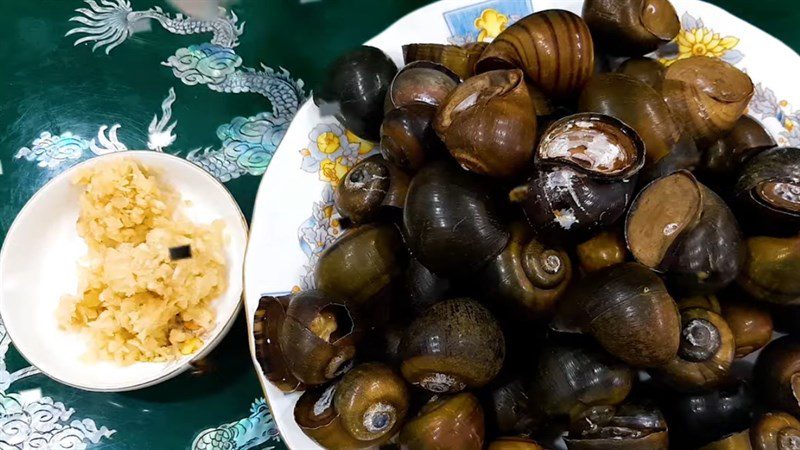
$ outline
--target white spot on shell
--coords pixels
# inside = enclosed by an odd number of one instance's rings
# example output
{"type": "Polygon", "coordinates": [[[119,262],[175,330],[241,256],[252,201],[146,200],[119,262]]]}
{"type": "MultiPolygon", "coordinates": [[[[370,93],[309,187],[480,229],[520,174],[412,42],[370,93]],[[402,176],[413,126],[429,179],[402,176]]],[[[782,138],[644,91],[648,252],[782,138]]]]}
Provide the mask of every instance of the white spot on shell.
{"type": "Polygon", "coordinates": [[[569,125],[561,132],[544,142],[546,156],[553,158],[558,157],[569,158],[587,163],[589,168],[594,169],[612,170],[618,162],[623,161],[627,155],[624,148],[616,142],[610,139],[605,133],[597,132],[593,133],[579,132],[570,132],[571,128],[588,129],[594,129],[592,122],[578,121],[569,125]],[[573,151],[580,148],[580,151],[573,151]]]}
{"type": "Polygon", "coordinates": [[[320,397],[315,403],[313,407],[313,413],[315,416],[319,416],[323,414],[331,405],[337,384],[333,384],[327,388],[320,397]]]}
{"type": "Polygon", "coordinates": [[[575,171],[566,168],[547,172],[545,180],[545,192],[558,192],[567,191],[570,195],[573,201],[573,204],[583,211],[585,210],[582,204],[586,202],[578,196],[573,185],[573,180],[577,175],[575,171]]]}
{"type": "Polygon", "coordinates": [[[669,223],[664,227],[663,232],[664,236],[669,236],[675,233],[679,226],[677,223],[669,223]]]}
{"type": "Polygon", "coordinates": [[[426,376],[421,380],[415,384],[429,391],[436,393],[456,392],[465,388],[465,383],[461,382],[451,375],[440,373],[433,373],[426,376]]]}
{"type": "Polygon", "coordinates": [[[555,216],[554,221],[560,225],[564,229],[568,230],[575,224],[579,222],[575,215],[574,211],[571,209],[565,209],[561,210],[554,211],[555,216]]]}
{"type": "Polygon", "coordinates": [[[794,184],[786,183],[775,183],[774,188],[774,194],[779,197],[786,201],[791,203],[800,204],[800,186],[794,184]]]}
{"type": "Polygon", "coordinates": [[[395,419],[394,421],[395,410],[394,406],[386,403],[380,402],[369,406],[369,407],[364,414],[362,422],[365,429],[372,433],[377,433],[386,430],[394,425],[395,419]]]}

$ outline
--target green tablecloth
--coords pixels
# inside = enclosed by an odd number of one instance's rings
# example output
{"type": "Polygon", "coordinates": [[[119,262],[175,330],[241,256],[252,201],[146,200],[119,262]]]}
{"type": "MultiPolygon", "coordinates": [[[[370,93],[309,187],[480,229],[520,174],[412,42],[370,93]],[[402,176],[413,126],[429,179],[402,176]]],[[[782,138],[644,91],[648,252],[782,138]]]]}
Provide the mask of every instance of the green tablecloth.
{"type": "MultiPolygon", "coordinates": [[[[342,51],[368,39],[406,13],[429,2],[422,0],[241,0],[233,4],[225,17],[213,22],[193,22],[178,15],[160,0],[32,0],[20,1],[4,0],[0,33],[0,94],[0,238],[4,237],[19,209],[49,178],[77,161],[112,150],[148,148],[176,152],[198,163],[226,182],[249,218],[260,178],[294,111],[322,75],[326,63],[342,51]],[[74,47],[77,39],[95,37],[74,47]]],[[[228,337],[208,359],[202,374],[186,374],[158,386],[130,393],[112,394],[82,392],[49,380],[18,355],[0,323],[0,448],[114,448],[215,449],[283,448],[247,354],[246,333],[242,316],[228,337]]],[[[793,0],[715,0],[718,4],[800,49],[800,10],[793,0]]]]}

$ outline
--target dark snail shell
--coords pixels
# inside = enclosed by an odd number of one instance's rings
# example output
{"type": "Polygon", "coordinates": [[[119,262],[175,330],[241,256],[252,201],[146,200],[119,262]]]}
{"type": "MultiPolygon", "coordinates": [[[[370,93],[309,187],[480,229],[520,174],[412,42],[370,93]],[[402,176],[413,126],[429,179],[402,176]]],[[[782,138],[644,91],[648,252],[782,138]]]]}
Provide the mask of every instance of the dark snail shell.
{"type": "Polygon", "coordinates": [[[445,299],[446,294],[451,286],[450,280],[436,275],[415,259],[411,258],[406,274],[406,292],[411,308],[412,312],[415,316],[420,314],[429,307],[438,302],[445,299]]]}
{"type": "Polygon", "coordinates": [[[749,218],[745,222],[753,232],[768,233],[774,235],[796,235],[800,229],[800,148],[783,147],[764,150],[748,160],[742,168],[735,187],[736,202],[739,215],[749,218]]]}
{"type": "Polygon", "coordinates": [[[624,262],[627,255],[627,250],[621,233],[606,230],[599,233],[590,239],[581,243],[576,246],[576,252],[580,268],[587,273],[594,272],[624,262]]]}
{"type": "Polygon", "coordinates": [[[401,446],[404,450],[482,450],[485,434],[483,411],[478,400],[472,393],[462,393],[458,395],[439,397],[424,405],[417,416],[409,419],[401,431],[399,438],[401,446]]]}
{"type": "Polygon", "coordinates": [[[409,64],[416,61],[429,61],[440,64],[446,67],[462,79],[466,79],[474,75],[474,66],[477,60],[485,48],[486,43],[472,43],[462,46],[428,43],[421,43],[419,44],[410,44],[402,46],[405,64],[409,64]]]}
{"type": "Polygon", "coordinates": [[[498,177],[510,177],[528,168],[534,149],[536,137],[536,116],[532,98],[525,83],[523,72],[519,70],[496,70],[473,76],[455,88],[439,108],[434,124],[434,128],[451,154],[461,166],[476,173],[498,177]]]}
{"type": "Polygon", "coordinates": [[[594,69],[594,47],[589,29],[579,16],[564,10],[547,10],[532,14],[519,20],[502,32],[488,45],[475,66],[478,73],[499,69],[518,68],[523,70],[528,78],[545,92],[549,96],[561,99],[577,95],[591,76],[594,69]]]}
{"type": "Polygon", "coordinates": [[[640,56],[655,51],[658,47],[671,41],[678,35],[681,25],[676,12],[669,0],[587,0],[583,6],[583,17],[587,24],[598,48],[610,54],[620,56],[640,56]]]}
{"type": "Polygon", "coordinates": [[[700,448],[699,450],[752,450],[750,439],[750,430],[745,430],[743,431],[726,436],[714,442],[708,444],[700,448]]]}
{"type": "Polygon", "coordinates": [[[735,357],[742,358],[762,348],[771,340],[773,332],[773,322],[769,310],[753,302],[739,300],[727,299],[722,304],[722,315],[733,333],[736,346],[735,357]]]}
{"type": "Polygon", "coordinates": [[[800,414],[800,338],[793,336],[785,336],[768,343],[759,355],[754,368],[753,374],[755,387],[759,390],[759,399],[767,406],[783,410],[796,416],[800,414]]]}
{"type": "Polygon", "coordinates": [[[691,57],[674,62],[666,69],[663,87],[663,95],[674,116],[682,120],[687,131],[702,149],[706,147],[733,129],[745,111],[754,93],[754,86],[749,76],[735,67],[719,59],[706,57],[691,57]]]}
{"type": "Polygon", "coordinates": [[[393,437],[403,424],[409,407],[409,392],[402,378],[388,366],[378,363],[364,363],[349,371],[340,381],[326,386],[317,387],[304,393],[295,406],[294,413],[295,419],[300,427],[308,436],[327,449],[340,450],[370,448],[380,445],[393,437]]]}
{"type": "Polygon", "coordinates": [[[668,431],[667,423],[659,410],[653,407],[626,404],[619,406],[600,406],[589,409],[573,422],[565,439],[568,450],[603,450],[607,449],[622,450],[667,450],[669,446],[668,431]]]}
{"type": "Polygon", "coordinates": [[[735,279],[744,261],[744,248],[739,227],[734,215],[718,195],[697,181],[693,175],[686,171],[680,171],[654,181],[642,190],[632,204],[626,220],[626,239],[628,247],[636,260],[646,266],[666,274],[668,284],[681,293],[692,294],[713,292],[722,288],[735,279]]]}
{"type": "Polygon", "coordinates": [[[677,390],[692,391],[703,391],[712,389],[719,386],[728,379],[734,357],[735,347],[733,334],[724,319],[718,314],[705,309],[697,308],[692,308],[681,311],[682,326],[680,346],[676,357],[663,366],[655,370],[656,377],[677,390]]]}
{"type": "Polygon", "coordinates": [[[291,372],[298,380],[308,385],[322,384],[335,378],[348,369],[356,351],[355,346],[358,334],[350,309],[347,303],[320,291],[305,291],[293,295],[286,311],[286,315],[279,338],[281,349],[291,372]]]}
{"type": "Polygon", "coordinates": [[[572,278],[572,269],[569,257],[563,250],[549,247],[533,238],[533,232],[527,224],[517,222],[511,225],[511,238],[506,248],[483,268],[476,276],[476,281],[482,292],[483,298],[497,303],[506,311],[508,316],[524,321],[530,321],[551,318],[555,311],[556,303],[563,294],[572,278]]]}
{"type": "Polygon", "coordinates": [[[796,448],[800,448],[800,422],[794,416],[778,411],[764,414],[758,418],[751,428],[750,433],[750,441],[752,446],[752,450],[792,450],[796,448]]]}
{"type": "Polygon", "coordinates": [[[459,298],[436,303],[410,324],[400,344],[400,351],[403,361],[401,367],[402,373],[409,383],[435,393],[449,393],[458,392],[466,388],[476,388],[486,385],[500,372],[505,355],[505,342],[502,329],[490,312],[476,301],[468,298],[459,298]]]}
{"type": "Polygon", "coordinates": [[[409,391],[402,377],[387,365],[379,363],[365,363],[355,367],[344,375],[338,385],[333,399],[334,407],[339,415],[343,428],[359,441],[372,441],[374,446],[376,440],[386,441],[395,435],[404,422],[409,406],[409,391]]]}
{"type": "Polygon", "coordinates": [[[337,211],[344,217],[356,224],[368,222],[394,211],[399,212],[403,206],[410,181],[408,175],[379,155],[375,155],[361,161],[352,167],[339,182],[334,192],[334,201],[337,211]]]}
{"type": "Polygon", "coordinates": [[[532,406],[536,399],[531,398],[528,393],[526,384],[521,376],[503,374],[485,389],[484,408],[486,419],[487,427],[494,432],[501,435],[531,435],[539,425],[539,418],[535,417],[532,406]]]}
{"type": "Polygon", "coordinates": [[[267,379],[284,392],[292,392],[296,390],[302,390],[302,384],[291,374],[288,364],[280,346],[279,338],[286,316],[286,312],[291,296],[276,297],[268,296],[262,296],[254,317],[253,329],[256,353],[256,358],[267,379]]]}
{"type": "Polygon", "coordinates": [[[430,61],[415,61],[407,65],[400,70],[392,81],[388,93],[385,108],[389,110],[415,103],[422,103],[436,107],[440,105],[453,89],[460,83],[461,79],[447,67],[430,61]]]}
{"type": "Polygon", "coordinates": [[[445,153],[443,145],[433,128],[433,123],[436,112],[436,107],[420,103],[413,103],[390,111],[386,113],[381,129],[380,151],[384,158],[399,167],[409,171],[417,171],[429,161],[436,158],[445,153]]]}
{"type": "Polygon", "coordinates": [[[800,257],[800,235],[793,237],[782,238],[761,236],[752,237],[745,240],[746,257],[742,270],[737,280],[739,285],[749,294],[755,298],[762,301],[785,305],[800,305],[800,257]]]}
{"type": "Polygon", "coordinates": [[[314,100],[323,115],[334,114],[343,126],[361,138],[375,142],[379,139],[379,129],[383,118],[384,102],[389,86],[398,71],[393,61],[382,51],[374,47],[364,46],[338,57],[328,68],[326,78],[320,90],[314,96],[314,100]]]}
{"type": "Polygon", "coordinates": [[[739,432],[748,428],[751,421],[751,415],[755,405],[752,392],[746,384],[740,382],[711,392],[687,394],[680,394],[668,393],[664,411],[667,415],[667,419],[673,432],[672,436],[677,448],[695,448],[710,443],[730,434],[739,432]]]}
{"type": "Polygon", "coordinates": [[[722,314],[722,308],[716,295],[712,294],[700,295],[679,299],[677,303],[680,311],[696,308],[704,309],[718,314],[722,314]]]}
{"type": "Polygon", "coordinates": [[[633,195],[636,176],[644,164],[645,155],[644,144],[634,130],[618,120],[608,116],[590,113],[584,113],[566,117],[552,124],[543,135],[535,155],[537,170],[524,186],[514,189],[510,195],[511,200],[521,203],[528,222],[541,234],[559,236],[568,235],[579,236],[612,224],[623,215],[633,195]]]}
{"type": "Polygon", "coordinates": [[[651,167],[670,154],[678,143],[681,136],[680,126],[675,120],[662,96],[655,89],[636,79],[626,75],[617,73],[605,73],[594,76],[585,87],[580,96],[578,106],[579,111],[594,112],[608,115],[617,118],[634,129],[644,142],[647,154],[646,167],[651,167]]]}
{"type": "Polygon", "coordinates": [[[634,371],[624,364],[609,355],[590,341],[580,340],[551,343],[544,348],[534,369],[529,388],[529,398],[536,414],[553,419],[568,419],[576,418],[588,408],[600,405],[615,405],[623,402],[631,390],[634,378],[634,371]]]}
{"type": "Polygon", "coordinates": [[[759,121],[746,115],[740,118],[730,132],[712,144],[704,153],[702,167],[704,177],[725,185],[732,183],[732,179],[745,161],[762,151],[776,146],[774,139],[759,121]]]}
{"type": "Polygon", "coordinates": [[[403,219],[407,244],[413,256],[434,273],[446,276],[474,272],[500,253],[507,244],[509,236],[500,214],[495,196],[486,180],[443,162],[434,162],[421,169],[412,181],[407,195],[403,219]]]}
{"type": "Polygon", "coordinates": [[[642,265],[634,263],[624,263],[591,273],[569,290],[559,304],[559,310],[553,325],[556,329],[564,331],[581,331],[594,337],[611,354],[632,365],[639,367],[655,367],[663,365],[675,357],[679,349],[681,324],[677,306],[658,276],[642,265]]]}
{"type": "Polygon", "coordinates": [[[369,224],[348,230],[320,254],[315,269],[316,287],[335,297],[346,299],[354,306],[358,308],[358,313],[370,314],[383,307],[387,296],[403,277],[407,257],[401,235],[397,227],[391,224],[369,224]]]}
{"type": "Polygon", "coordinates": [[[518,437],[502,437],[490,443],[486,450],[544,450],[544,447],[529,439],[518,437]]]}
{"type": "Polygon", "coordinates": [[[651,58],[643,57],[636,57],[625,60],[617,69],[618,73],[624,74],[643,82],[654,89],[658,92],[662,92],[663,81],[666,69],[664,65],[658,61],[651,58]]]}

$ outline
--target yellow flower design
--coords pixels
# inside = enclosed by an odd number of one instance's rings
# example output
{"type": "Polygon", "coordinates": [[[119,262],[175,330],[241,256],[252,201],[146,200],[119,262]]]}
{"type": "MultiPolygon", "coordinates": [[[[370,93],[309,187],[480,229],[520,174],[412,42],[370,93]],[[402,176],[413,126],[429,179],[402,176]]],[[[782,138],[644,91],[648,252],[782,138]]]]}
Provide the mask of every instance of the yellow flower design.
{"type": "Polygon", "coordinates": [[[507,28],[509,17],[494,9],[490,8],[485,10],[481,13],[480,17],[476,19],[474,23],[475,27],[479,29],[478,41],[481,42],[487,41],[496,37],[507,28]]]}
{"type": "Polygon", "coordinates": [[[329,131],[322,133],[317,137],[316,142],[319,149],[322,153],[329,154],[336,152],[340,147],[341,144],[339,136],[332,132],[329,131]]]}
{"type": "Polygon", "coordinates": [[[320,162],[320,169],[319,174],[320,180],[329,182],[333,185],[336,185],[341,177],[345,175],[349,169],[348,165],[343,164],[344,157],[339,157],[334,161],[327,159],[320,162]]]}
{"type": "Polygon", "coordinates": [[[353,133],[351,131],[347,130],[345,134],[346,137],[349,142],[355,144],[359,144],[359,154],[362,155],[369,153],[374,147],[373,143],[361,139],[353,133]]]}
{"type": "Polygon", "coordinates": [[[722,58],[726,52],[736,47],[739,43],[739,39],[733,36],[721,37],[719,33],[715,33],[711,30],[707,28],[694,28],[696,29],[683,30],[677,35],[678,53],[677,59],[662,59],[661,62],[668,66],[678,60],[684,59],[695,56],[703,56],[715,58],[722,58]]]}

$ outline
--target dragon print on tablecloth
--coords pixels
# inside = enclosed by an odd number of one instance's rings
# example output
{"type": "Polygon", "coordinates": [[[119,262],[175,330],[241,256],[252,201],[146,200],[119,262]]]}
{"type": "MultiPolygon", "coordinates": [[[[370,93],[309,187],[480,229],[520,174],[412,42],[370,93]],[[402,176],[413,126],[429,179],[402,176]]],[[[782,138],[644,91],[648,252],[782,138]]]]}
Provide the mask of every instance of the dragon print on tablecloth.
{"type": "MultiPolygon", "coordinates": [[[[240,450],[249,449],[272,441],[276,442],[280,440],[277,428],[265,399],[260,397],[252,404],[249,416],[232,423],[224,424],[217,427],[205,430],[199,433],[192,443],[191,450],[240,450]]],[[[275,446],[262,446],[261,450],[271,450],[275,446]]]]}
{"type": "Polygon", "coordinates": [[[173,16],[156,7],[141,11],[134,11],[129,0],[84,0],[89,7],[75,10],[81,15],[69,19],[83,25],[70,30],[66,35],[82,35],[74,44],[93,43],[92,50],[104,49],[107,54],[130,37],[148,21],[154,20],[169,32],[182,35],[212,33],[211,41],[180,48],[162,64],[171,68],[174,75],[187,85],[204,85],[214,91],[228,93],[255,93],[266,97],[272,105],[272,112],[263,112],[251,117],[237,117],[217,130],[217,135],[223,144],[218,148],[209,147],[190,151],[185,158],[202,167],[224,182],[249,174],[254,176],[263,174],[298,108],[306,99],[302,80],[294,80],[286,69],[275,70],[263,65],[258,69],[243,66],[241,57],[234,51],[244,30],[244,23],[240,23],[236,14],[220,8],[218,17],[212,20],[199,20],[179,14],[173,16]]]}

